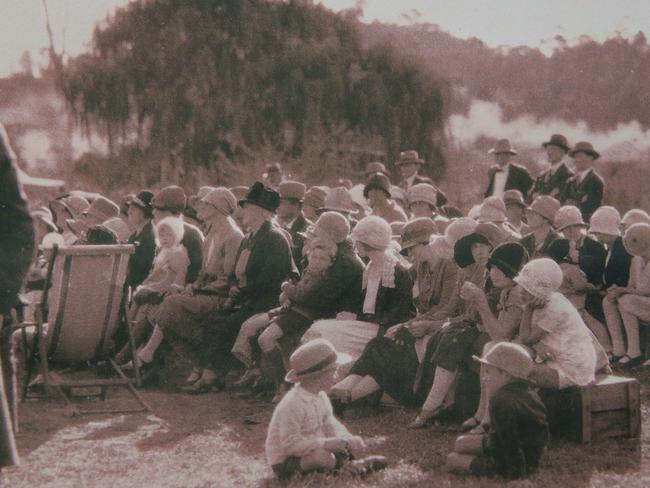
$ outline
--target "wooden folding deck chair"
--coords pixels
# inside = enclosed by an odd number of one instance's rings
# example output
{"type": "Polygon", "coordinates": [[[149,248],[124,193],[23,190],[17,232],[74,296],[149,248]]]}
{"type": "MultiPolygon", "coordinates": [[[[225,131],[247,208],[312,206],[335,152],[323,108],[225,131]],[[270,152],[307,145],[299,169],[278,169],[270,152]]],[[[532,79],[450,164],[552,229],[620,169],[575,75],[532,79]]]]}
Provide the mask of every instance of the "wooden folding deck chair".
{"type": "MultiPolygon", "coordinates": [[[[66,412],[72,415],[95,413],[126,413],[152,410],[110,356],[111,340],[119,324],[124,305],[123,294],[129,257],[134,251],[133,245],[87,245],[89,246],[54,247],[48,270],[42,302],[35,324],[37,331],[34,344],[26,361],[26,371],[23,383],[23,398],[25,398],[36,360],[38,360],[46,392],[54,391],[66,402],[66,412]],[[101,388],[101,400],[106,400],[107,387],[125,387],[137,402],[137,407],[113,409],[107,408],[82,410],[72,399],[72,388],[101,388]],[[107,361],[117,374],[117,378],[73,379],[59,371],[53,370],[52,365],[59,367],[72,364],[94,363],[107,361]],[[40,317],[48,317],[47,323],[40,317]]],[[[128,332],[132,353],[135,358],[135,346],[129,323],[128,332]]]]}

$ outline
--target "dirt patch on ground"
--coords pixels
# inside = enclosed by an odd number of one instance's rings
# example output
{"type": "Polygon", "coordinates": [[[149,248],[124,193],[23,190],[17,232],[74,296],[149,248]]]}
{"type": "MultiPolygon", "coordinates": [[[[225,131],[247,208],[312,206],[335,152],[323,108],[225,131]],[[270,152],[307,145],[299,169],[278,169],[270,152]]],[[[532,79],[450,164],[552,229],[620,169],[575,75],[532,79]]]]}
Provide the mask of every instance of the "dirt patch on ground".
{"type": "MultiPolygon", "coordinates": [[[[154,410],[152,414],[98,415],[70,418],[64,415],[63,405],[57,399],[29,401],[21,405],[20,428],[17,438],[23,465],[5,470],[7,487],[178,487],[279,486],[264,461],[264,438],[273,407],[261,401],[243,400],[228,392],[191,396],[160,390],[145,390],[143,394],[154,410]]],[[[352,431],[372,440],[373,450],[388,457],[392,468],[363,480],[317,475],[293,481],[285,486],[502,486],[502,480],[464,478],[449,474],[444,470],[444,463],[457,435],[456,424],[416,431],[407,429],[406,425],[416,412],[402,409],[374,409],[363,407],[346,411],[345,421],[352,431]]],[[[650,487],[650,411],[643,407],[643,433],[640,439],[616,439],[581,445],[562,440],[553,440],[538,474],[520,486],[603,486],[650,487]]],[[[642,397],[647,406],[649,373],[637,373],[643,384],[642,397]]],[[[122,392],[111,391],[112,400],[127,401],[122,392]]]]}

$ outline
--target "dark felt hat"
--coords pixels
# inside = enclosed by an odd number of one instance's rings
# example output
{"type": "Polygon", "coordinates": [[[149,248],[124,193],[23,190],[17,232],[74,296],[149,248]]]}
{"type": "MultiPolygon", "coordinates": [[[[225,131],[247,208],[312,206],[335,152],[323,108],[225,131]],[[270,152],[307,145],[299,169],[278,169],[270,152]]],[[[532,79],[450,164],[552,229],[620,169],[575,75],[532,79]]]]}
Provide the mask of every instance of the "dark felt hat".
{"type": "Polygon", "coordinates": [[[420,158],[418,152],[414,150],[407,150],[400,153],[399,160],[395,164],[398,166],[406,164],[415,164],[422,165],[424,164],[424,160],[420,158]]]}
{"type": "Polygon", "coordinates": [[[257,180],[251,187],[245,198],[239,201],[239,205],[243,207],[245,203],[252,204],[269,211],[275,214],[280,202],[280,195],[278,192],[258,181],[257,180]]]}
{"type": "Polygon", "coordinates": [[[454,246],[454,259],[456,263],[461,269],[475,263],[474,259],[472,255],[472,246],[478,243],[487,245],[493,248],[499,244],[500,237],[499,236],[501,232],[497,226],[491,223],[480,223],[472,233],[463,237],[456,242],[454,246]]]}
{"type": "Polygon", "coordinates": [[[495,266],[505,274],[508,278],[513,279],[519,272],[523,266],[528,261],[529,257],[527,250],[520,244],[513,242],[508,242],[500,245],[493,250],[488,259],[488,267],[495,266]]]}
{"type": "Polygon", "coordinates": [[[368,179],[363,191],[364,198],[368,198],[368,192],[372,189],[379,189],[384,191],[389,198],[391,197],[391,183],[389,178],[385,174],[381,173],[373,173],[368,179]]]}
{"type": "Polygon", "coordinates": [[[542,144],[543,147],[547,147],[549,145],[553,145],[562,148],[567,153],[570,149],[567,138],[563,135],[559,134],[553,134],[550,139],[550,140],[543,143],[542,144]]]}
{"type": "Polygon", "coordinates": [[[586,141],[582,141],[577,143],[573,149],[569,152],[569,156],[574,157],[578,153],[582,152],[592,157],[594,160],[599,158],[600,154],[594,149],[592,144],[586,141]]]}
{"type": "Polygon", "coordinates": [[[152,217],[153,208],[152,203],[154,195],[151,191],[147,190],[141,191],[130,200],[130,205],[134,205],[142,209],[147,219],[152,217]]]}

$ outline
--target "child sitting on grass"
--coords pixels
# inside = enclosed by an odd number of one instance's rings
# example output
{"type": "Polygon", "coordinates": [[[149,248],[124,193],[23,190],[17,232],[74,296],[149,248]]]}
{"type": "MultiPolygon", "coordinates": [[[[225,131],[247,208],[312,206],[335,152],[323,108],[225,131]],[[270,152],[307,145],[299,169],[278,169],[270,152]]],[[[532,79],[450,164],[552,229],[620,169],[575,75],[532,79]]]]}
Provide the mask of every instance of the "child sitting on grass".
{"type": "Polygon", "coordinates": [[[533,368],[533,360],[524,347],[513,343],[499,342],[486,352],[482,358],[473,355],[473,359],[481,363],[485,378],[484,385],[489,402],[491,425],[488,436],[467,435],[459,437],[456,442],[456,452],[448,456],[447,465],[451,470],[469,469],[475,474],[483,474],[486,468],[492,467],[496,474],[512,479],[526,477],[536,470],[549,438],[549,433],[546,409],[532,385],[526,381],[533,368]],[[475,462],[483,454],[487,454],[488,463],[475,462]]]}
{"type": "Polygon", "coordinates": [[[372,456],[353,462],[353,454],[365,450],[365,443],[361,437],[352,435],[343,424],[334,417],[331,403],[326,393],[332,386],[337,367],[350,359],[347,355],[338,353],[329,341],[322,339],[314,339],[301,346],[291,355],[290,362],[291,369],[285,379],[294,384],[293,388],[288,392],[276,407],[270,423],[265,444],[267,460],[278,478],[287,480],[296,474],[303,474],[314,471],[333,471],[342,470],[355,474],[364,474],[386,467],[386,459],[380,456],[372,456]]]}

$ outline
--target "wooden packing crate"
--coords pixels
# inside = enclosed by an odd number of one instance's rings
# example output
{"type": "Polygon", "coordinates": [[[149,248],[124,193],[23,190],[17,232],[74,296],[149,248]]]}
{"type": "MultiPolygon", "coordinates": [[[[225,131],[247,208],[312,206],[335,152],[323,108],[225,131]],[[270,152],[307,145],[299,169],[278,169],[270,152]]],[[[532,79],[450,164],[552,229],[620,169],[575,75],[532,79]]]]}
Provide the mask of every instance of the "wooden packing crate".
{"type": "Polygon", "coordinates": [[[598,377],[594,384],[583,387],[574,387],[561,390],[542,390],[540,394],[548,408],[551,431],[554,435],[567,436],[579,442],[584,443],[603,438],[624,436],[632,438],[640,435],[641,426],[640,405],[640,385],[637,379],[607,375],[598,377]]]}

